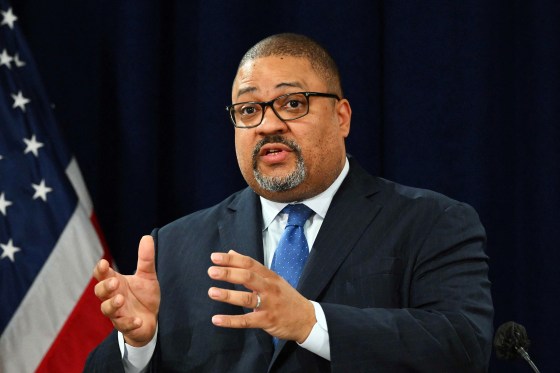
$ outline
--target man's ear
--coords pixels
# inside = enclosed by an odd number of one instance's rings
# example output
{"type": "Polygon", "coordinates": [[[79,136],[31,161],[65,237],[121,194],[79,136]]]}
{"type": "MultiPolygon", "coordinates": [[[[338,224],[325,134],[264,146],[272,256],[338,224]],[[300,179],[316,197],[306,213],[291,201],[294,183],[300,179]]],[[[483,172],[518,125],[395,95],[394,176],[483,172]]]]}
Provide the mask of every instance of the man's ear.
{"type": "Polygon", "coordinates": [[[338,120],[341,135],[345,138],[349,136],[350,128],[351,116],[352,112],[349,101],[346,99],[342,99],[337,102],[336,108],[336,112],[338,120]]]}

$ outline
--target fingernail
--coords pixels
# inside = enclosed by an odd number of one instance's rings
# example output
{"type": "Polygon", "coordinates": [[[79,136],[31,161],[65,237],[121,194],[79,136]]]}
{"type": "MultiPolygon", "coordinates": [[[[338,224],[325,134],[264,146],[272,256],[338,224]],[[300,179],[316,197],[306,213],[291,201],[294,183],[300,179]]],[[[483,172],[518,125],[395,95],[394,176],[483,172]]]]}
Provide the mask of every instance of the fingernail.
{"type": "Polygon", "coordinates": [[[221,270],[220,269],[215,267],[211,267],[208,272],[211,277],[217,277],[221,274],[221,270]]]}
{"type": "Polygon", "coordinates": [[[222,254],[218,253],[212,253],[211,256],[211,260],[216,263],[221,263],[223,259],[223,258],[222,254]]]}
{"type": "Polygon", "coordinates": [[[209,290],[209,296],[213,298],[215,298],[219,297],[220,293],[220,291],[218,289],[212,288],[210,289],[209,290]]]}
{"type": "Polygon", "coordinates": [[[218,316],[213,316],[212,319],[212,323],[216,325],[221,325],[223,322],[222,318],[218,316]]]}

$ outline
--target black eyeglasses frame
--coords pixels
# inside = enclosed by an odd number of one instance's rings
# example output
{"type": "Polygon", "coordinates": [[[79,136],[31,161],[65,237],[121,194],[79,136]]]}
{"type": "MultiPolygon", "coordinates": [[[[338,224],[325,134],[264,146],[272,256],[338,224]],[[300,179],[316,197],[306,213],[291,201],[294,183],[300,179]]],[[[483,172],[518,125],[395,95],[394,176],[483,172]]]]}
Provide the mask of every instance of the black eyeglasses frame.
{"type": "Polygon", "coordinates": [[[264,118],[266,107],[270,107],[274,113],[280,120],[285,121],[289,121],[299,119],[303,117],[309,113],[309,109],[310,105],[309,101],[309,97],[313,96],[320,97],[333,98],[340,102],[341,99],[338,95],[329,93],[313,92],[292,92],[277,97],[269,101],[265,102],[251,101],[235,103],[231,105],[228,105],[224,108],[228,111],[230,118],[231,122],[233,123],[234,127],[239,128],[248,129],[258,127],[262,122],[264,118]],[[290,95],[294,95],[295,94],[303,94],[307,101],[307,111],[303,114],[299,116],[294,118],[286,119],[282,118],[274,108],[273,103],[278,100],[290,95]],[[255,104],[261,106],[262,110],[261,118],[258,124],[249,126],[239,126],[236,122],[232,111],[233,107],[242,104],[255,104]]]}

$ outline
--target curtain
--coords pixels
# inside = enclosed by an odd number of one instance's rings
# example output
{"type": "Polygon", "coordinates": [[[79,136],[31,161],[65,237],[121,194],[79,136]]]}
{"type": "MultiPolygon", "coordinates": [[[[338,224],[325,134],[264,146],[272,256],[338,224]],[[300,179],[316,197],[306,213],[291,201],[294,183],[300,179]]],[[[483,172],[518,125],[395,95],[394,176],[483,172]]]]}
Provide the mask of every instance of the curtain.
{"type": "MultiPolygon", "coordinates": [[[[487,231],[497,326],[510,319],[525,325],[532,343],[529,353],[542,371],[555,371],[555,333],[560,330],[558,297],[560,284],[557,266],[560,261],[559,229],[560,185],[560,3],[556,1],[471,0],[467,1],[371,1],[205,1],[85,0],[78,2],[21,0],[13,5],[29,42],[68,141],[81,166],[107,240],[120,269],[128,273],[135,269],[137,244],[140,236],[185,214],[214,204],[245,185],[237,166],[233,142],[234,132],[223,107],[231,102],[231,84],[242,54],[257,41],[276,32],[296,32],[312,36],[330,50],[340,67],[345,95],[352,105],[353,119],[347,150],[371,173],[408,185],[435,190],[475,206],[487,231]]],[[[502,362],[492,358],[491,372],[528,371],[524,363],[502,362]]]]}

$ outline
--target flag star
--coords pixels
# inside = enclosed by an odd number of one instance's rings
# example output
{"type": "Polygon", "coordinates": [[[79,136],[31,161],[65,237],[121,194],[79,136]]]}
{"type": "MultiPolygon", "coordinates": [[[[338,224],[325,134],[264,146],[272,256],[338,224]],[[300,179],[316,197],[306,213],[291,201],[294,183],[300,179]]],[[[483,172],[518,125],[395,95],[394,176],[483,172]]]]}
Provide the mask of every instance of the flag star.
{"type": "Polygon", "coordinates": [[[0,11],[2,14],[2,22],[0,26],[7,25],[11,28],[14,28],[14,23],[17,19],[17,18],[12,11],[12,7],[5,12],[3,11],[4,10],[0,11]]]}
{"type": "Polygon", "coordinates": [[[36,140],[36,136],[32,135],[30,139],[24,138],[23,140],[26,144],[26,149],[24,150],[24,154],[31,152],[36,156],[34,157],[38,157],[38,149],[44,146],[44,144],[36,140]]]}
{"type": "Polygon", "coordinates": [[[11,68],[11,62],[15,59],[7,53],[6,49],[3,49],[2,53],[0,55],[0,66],[6,65],[10,70],[11,68]]]}
{"type": "Polygon", "coordinates": [[[29,103],[31,101],[23,96],[21,91],[19,91],[17,95],[15,94],[11,94],[11,95],[14,100],[13,108],[16,109],[14,108],[20,107],[25,113],[25,105],[29,103]]]}
{"type": "Polygon", "coordinates": [[[22,67],[26,65],[26,63],[24,61],[20,60],[19,55],[20,54],[16,53],[13,58],[14,62],[17,67],[22,67]]]}
{"type": "Polygon", "coordinates": [[[0,211],[4,216],[8,215],[6,211],[8,206],[12,205],[12,202],[8,200],[5,199],[5,194],[3,191],[0,195],[0,211]]]}
{"type": "Polygon", "coordinates": [[[1,247],[3,251],[1,257],[0,255],[0,259],[6,258],[7,257],[13,262],[15,262],[14,254],[19,251],[21,251],[21,249],[17,247],[13,246],[13,243],[11,238],[6,244],[0,244],[0,248],[1,247]]]}
{"type": "Polygon", "coordinates": [[[46,180],[42,179],[39,185],[35,184],[32,183],[32,187],[35,189],[35,193],[33,197],[33,199],[41,198],[42,200],[46,202],[47,200],[47,193],[52,192],[53,189],[45,185],[45,181],[46,180]]]}
{"type": "Polygon", "coordinates": [[[7,25],[11,28],[13,29],[14,23],[18,18],[13,14],[11,6],[7,11],[0,11],[3,17],[3,19],[0,25],[7,25]]]}

